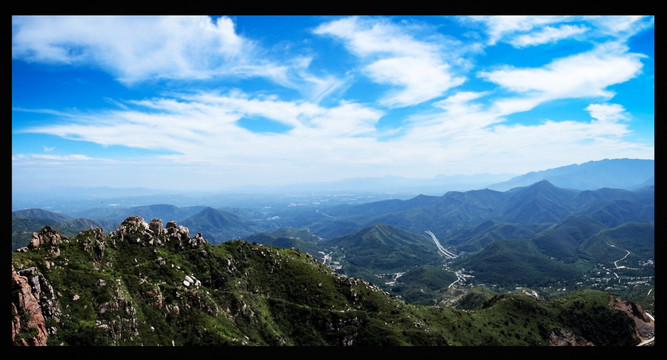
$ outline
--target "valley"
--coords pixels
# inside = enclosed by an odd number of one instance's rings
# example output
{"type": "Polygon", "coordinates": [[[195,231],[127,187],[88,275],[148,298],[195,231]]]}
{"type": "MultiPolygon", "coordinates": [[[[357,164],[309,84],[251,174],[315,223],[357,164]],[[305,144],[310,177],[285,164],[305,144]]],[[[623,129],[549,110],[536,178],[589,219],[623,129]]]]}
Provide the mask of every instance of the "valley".
{"type": "MultiPolygon", "coordinates": [[[[208,242],[217,243],[238,239],[273,246],[302,249],[340,273],[377,283],[387,291],[417,303],[432,304],[447,302],[446,293],[438,290],[452,287],[465,288],[482,285],[499,292],[525,287],[536,290],[543,297],[555,296],[578,289],[593,288],[624,296],[652,311],[654,298],[646,295],[654,283],[654,224],[652,188],[634,191],[609,189],[578,191],[560,189],[543,180],[533,185],[504,192],[486,190],[448,193],[440,197],[422,195],[405,200],[397,199],[357,204],[323,205],[321,201],[257,208],[214,208],[207,206],[152,205],[127,208],[93,209],[86,212],[93,216],[79,228],[102,227],[105,232],[113,231],[124,217],[136,215],[146,218],[168,218],[200,232],[208,242]],[[422,278],[413,284],[400,283],[406,278],[395,275],[388,281],[380,280],[376,275],[408,273],[424,266],[437,266],[449,280],[439,288],[421,289],[422,278]],[[515,216],[529,206],[529,215],[515,216]]],[[[79,218],[34,209],[13,212],[14,250],[28,243],[30,234],[45,225],[51,225],[69,235],[77,233],[62,225],[79,218]]]]}
{"type": "Polygon", "coordinates": [[[593,190],[560,189],[546,179],[533,184],[504,191],[489,190],[449,191],[440,196],[422,195],[405,198],[378,199],[373,195],[348,193],[335,196],[331,194],[291,197],[284,195],[278,200],[255,202],[250,201],[239,207],[218,207],[190,204],[183,206],[160,203],[127,207],[112,206],[92,208],[84,211],[54,212],[36,208],[12,211],[12,251],[27,252],[26,247],[46,225],[67,236],[97,229],[106,235],[117,232],[130,217],[176,223],[207,243],[219,245],[235,242],[299,251],[339,275],[360,280],[393,298],[413,305],[475,309],[499,295],[518,292],[539,299],[554,299],[588,290],[600,291],[637,304],[650,316],[655,313],[655,214],[654,186],[641,187],[633,190],[604,188],[593,190]]]}

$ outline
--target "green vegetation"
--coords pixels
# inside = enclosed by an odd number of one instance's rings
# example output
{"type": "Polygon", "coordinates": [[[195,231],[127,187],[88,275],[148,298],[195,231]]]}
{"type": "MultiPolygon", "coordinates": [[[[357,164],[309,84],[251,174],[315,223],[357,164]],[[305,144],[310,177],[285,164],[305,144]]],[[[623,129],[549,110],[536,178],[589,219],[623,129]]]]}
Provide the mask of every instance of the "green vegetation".
{"type": "Polygon", "coordinates": [[[396,280],[396,284],[390,288],[393,295],[399,296],[404,300],[409,303],[427,305],[432,305],[436,302],[441,290],[446,288],[457,279],[456,275],[440,266],[424,265],[408,271],[396,280]]]}
{"type": "MultiPolygon", "coordinates": [[[[42,243],[38,249],[11,255],[14,268],[53,286],[57,297],[41,291],[42,301],[52,302],[45,313],[50,345],[204,345],[217,344],[240,345],[545,345],[555,338],[566,343],[631,344],[629,324],[623,315],[609,309],[609,295],[632,301],[651,313],[655,312],[654,272],[655,238],[653,188],[635,192],[612,189],[579,192],[556,188],[546,181],[502,193],[490,190],[448,193],[442,197],[428,196],[328,208],[297,206],[275,214],[263,209],[230,209],[226,211],[205,207],[146,206],[131,208],[143,214],[156,214],[185,219],[182,224],[211,242],[207,243],[175,226],[158,236],[126,221],[118,228],[117,210],[104,209],[115,217],[98,220],[75,219],[35,208],[12,213],[12,250],[26,246],[34,232],[49,235],[52,227],[68,237],[57,243],[42,243]],[[434,232],[443,247],[458,257],[442,256],[426,230],[434,232]],[[116,232],[106,235],[99,224],[113,224],[116,232]],[[604,335],[603,327],[615,327],[604,335]]],[[[24,324],[18,338],[29,339],[37,334],[35,327],[24,324]]],[[[25,322],[25,314],[14,314],[25,322]]]]}
{"type": "Polygon", "coordinates": [[[377,224],[351,235],[339,237],[326,242],[322,245],[336,249],[333,256],[338,256],[341,260],[342,272],[350,276],[362,278],[371,281],[375,281],[375,275],[380,274],[406,271],[421,265],[436,265],[442,263],[442,257],[437,253],[437,249],[432,240],[428,237],[407,232],[393,226],[377,224]]]}
{"type": "Polygon", "coordinates": [[[582,273],[574,266],[547,257],[539,252],[533,242],[526,240],[515,240],[511,241],[498,241],[492,243],[480,253],[454,261],[451,265],[457,268],[464,268],[475,276],[476,282],[496,284],[501,287],[510,288],[517,286],[554,286],[560,281],[569,281],[582,278],[582,273]]]}
{"type": "MultiPolygon", "coordinates": [[[[12,265],[15,272],[35,268],[54,289],[53,303],[59,310],[45,315],[47,323],[56,331],[49,336],[48,344],[81,345],[292,345],[296,346],[325,345],[547,345],[553,330],[566,329],[596,344],[627,345],[633,342],[633,329],[620,312],[608,306],[610,295],[599,291],[584,291],[553,300],[539,300],[523,294],[503,294],[494,296],[479,307],[461,305],[465,310],[449,307],[408,304],[367,281],[341,276],[302,250],[254,244],[243,241],[231,241],[216,245],[193,242],[193,237],[178,240],[173,233],[148,237],[141,227],[136,231],[107,235],[91,230],[63,240],[61,244],[42,243],[38,250],[12,254],[12,265]],[[616,326],[612,334],[608,330],[608,326],[616,326]],[[56,246],[60,253],[53,257],[56,246]]],[[[409,271],[403,276],[431,279],[426,288],[433,291],[451,280],[438,267],[426,266],[409,271]]],[[[34,330],[29,329],[18,335],[24,337],[34,336],[34,330]]],[[[368,234],[385,230],[380,226],[368,234]]]]}
{"type": "Polygon", "coordinates": [[[271,232],[256,234],[244,238],[244,241],[284,248],[297,248],[314,256],[318,256],[323,247],[318,245],[318,242],[322,239],[305,229],[300,229],[282,228],[271,232]]]}

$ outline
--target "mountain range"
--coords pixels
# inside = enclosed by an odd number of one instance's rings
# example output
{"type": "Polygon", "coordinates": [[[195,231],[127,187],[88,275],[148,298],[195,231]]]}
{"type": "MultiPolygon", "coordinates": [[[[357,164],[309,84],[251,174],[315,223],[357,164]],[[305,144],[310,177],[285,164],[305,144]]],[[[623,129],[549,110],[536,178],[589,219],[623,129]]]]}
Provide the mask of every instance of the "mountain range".
{"type": "MultiPolygon", "coordinates": [[[[631,221],[641,222],[654,221],[654,190],[652,186],[634,191],[618,189],[606,189],[579,191],[558,188],[546,180],[531,185],[502,192],[487,189],[462,192],[449,192],[439,197],[421,195],[408,200],[389,200],[353,206],[341,206],[327,210],[327,214],[334,218],[322,222],[346,221],[360,229],[376,223],[384,223],[417,233],[430,230],[439,237],[450,238],[454,232],[491,221],[529,226],[561,222],[570,216],[585,214],[607,226],[614,226],[631,221]]],[[[339,234],[330,231],[319,235],[325,237],[339,234]]]]}
{"type": "MultiPolygon", "coordinates": [[[[39,232],[29,246],[13,253],[11,271],[11,344],[16,345],[88,346],[209,346],[213,345],[266,346],[466,346],[485,345],[526,346],[571,345],[634,346],[654,336],[654,322],[640,306],[599,290],[581,290],[552,299],[544,299],[528,291],[496,292],[465,291],[458,299],[462,307],[413,305],[393,296],[372,283],[341,275],[303,251],[230,240],[216,245],[208,243],[199,233],[193,236],[181,225],[156,219],[147,222],[139,217],[129,217],[107,235],[99,228],[84,231],[73,237],[67,237],[47,226],[39,232]]],[[[368,232],[387,230],[377,227],[368,232]]]]}
{"type": "MultiPolygon", "coordinates": [[[[173,266],[186,270],[206,287],[206,292],[233,291],[226,282],[231,277],[214,271],[233,262],[212,255],[238,253],[249,268],[257,266],[273,274],[279,261],[272,256],[273,266],[251,263],[260,259],[254,254],[270,249],[304,259],[334,272],[333,276],[345,276],[408,306],[467,307],[471,309],[495,308],[504,302],[497,297],[519,288],[545,299],[554,299],[570,293],[574,297],[597,297],[589,289],[599,290],[654,312],[655,192],[650,180],[642,187],[581,189],[560,187],[545,179],[530,184],[501,191],[488,188],[464,191],[449,191],[440,196],[420,195],[408,198],[344,204],[318,201],[246,208],[157,204],[128,207],[102,207],[66,215],[34,208],[12,212],[12,249],[17,260],[17,277],[31,264],[44,276],[56,262],[49,260],[37,267],[35,247],[45,238],[54,239],[53,231],[71,239],[49,247],[44,255],[57,258],[67,251],[64,268],[73,267],[67,274],[92,285],[83,273],[93,271],[101,280],[107,277],[98,271],[103,267],[125,281],[149,281],[148,272],[163,299],[162,285],[174,282],[175,272],[148,268],[148,263],[171,259],[173,266]],[[107,262],[79,263],[92,256],[105,257],[134,257],[134,264],[107,262]],[[132,274],[122,274],[105,266],[137,267],[132,274]],[[170,245],[164,243],[175,236],[180,240],[170,245]],[[118,242],[138,245],[117,247],[118,242]],[[85,244],[83,250],[71,242],[85,244]]],[[[274,334],[286,344],[346,343],[345,336],[333,339],[321,334],[319,325],[300,332],[284,312],[275,313],[276,296],[266,295],[301,291],[302,279],[314,276],[303,274],[309,265],[293,265],[300,267],[281,274],[289,285],[264,274],[259,278],[233,278],[238,284],[268,282],[263,300],[249,304],[251,313],[261,313],[262,320],[246,319],[243,330],[233,329],[203,315],[187,315],[224,331],[205,341],[203,335],[191,338],[174,328],[156,338],[143,334],[141,344],[163,343],[168,336],[185,344],[233,341],[242,332],[254,344],[274,344],[268,334],[274,334]],[[262,330],[249,330],[247,321],[261,323],[262,330]],[[291,330],[276,330],[277,323],[291,330]]],[[[432,341],[457,344],[478,344],[466,333],[463,340],[450,340],[451,330],[428,328],[440,334],[437,341],[405,337],[406,329],[391,327],[392,343],[417,344],[432,341]]],[[[181,302],[181,306],[220,308],[220,296],[197,293],[196,304],[181,302]]],[[[99,331],[81,327],[83,323],[64,330],[70,338],[54,337],[69,344],[83,341],[69,330],[100,336],[99,331]]],[[[290,299],[291,312],[304,305],[312,318],[324,314],[307,303],[290,299]]],[[[544,344],[546,335],[559,337],[565,327],[554,333],[541,329],[539,337],[517,343],[544,344]]],[[[583,164],[568,170],[572,174],[582,169],[599,169],[601,164],[583,164]]],[[[514,340],[486,335],[487,341],[515,344],[514,340]]],[[[567,329],[595,344],[601,344],[573,329],[569,319],[567,329]]],[[[363,337],[352,342],[373,344],[379,341],[363,337]]],[[[278,300],[285,310],[287,295],[278,295],[278,300]]],[[[59,278],[60,286],[80,286],[59,278]]],[[[132,337],[111,343],[134,344],[132,337]]],[[[100,303],[86,303],[98,309],[108,306],[100,303]]],[[[90,325],[90,319],[77,315],[78,320],[90,325]]],[[[110,342],[106,334],[99,339],[104,344],[110,342]]],[[[238,307],[240,299],[225,302],[238,307]]],[[[125,296],[115,305],[125,304],[129,297],[125,296]]],[[[156,287],[134,289],[155,292],[156,287]]],[[[511,333],[510,328],[502,327],[505,336],[511,333]]],[[[133,292],[132,298],[143,298],[142,294],[133,292]]],[[[132,302],[135,310],[145,305],[132,302]]],[[[386,305],[367,304],[371,309],[386,305]]],[[[372,324],[378,319],[366,314],[372,324]]],[[[146,320],[135,315],[133,322],[146,320]]],[[[338,284],[327,290],[339,291],[338,284]]]]}
{"type": "Polygon", "coordinates": [[[525,186],[541,181],[546,180],[558,187],[569,189],[586,190],[594,190],[602,188],[614,188],[632,190],[648,186],[654,185],[654,179],[655,167],[654,160],[632,159],[606,159],[602,160],[570,165],[541,171],[530,172],[526,174],[512,178],[506,181],[490,185],[488,188],[500,191],[505,191],[513,188],[525,186]]]}
{"type": "MultiPolygon", "coordinates": [[[[572,285],[598,268],[584,262],[599,262],[611,266],[610,262],[621,250],[613,251],[602,241],[610,239],[631,253],[627,260],[647,262],[653,258],[654,224],[654,190],[652,186],[638,190],[606,189],[578,191],[559,188],[544,180],[532,185],[501,192],[487,189],[462,192],[450,192],[438,197],[421,195],[408,200],[389,200],[358,205],[311,209],[307,217],[300,211],[296,217],[258,221],[209,207],[192,207],[182,208],[166,205],[157,205],[132,208],[134,212],[154,219],[160,214],[184,218],[180,223],[199,232],[213,244],[239,238],[267,245],[298,248],[352,276],[379,283],[388,291],[395,291],[377,278],[383,274],[405,272],[419,266],[443,264],[443,260],[434,241],[424,234],[429,230],[449,252],[463,256],[449,262],[451,266],[475,271],[475,281],[504,286],[541,286],[572,285]],[[282,221],[297,226],[293,228],[284,227],[282,221]],[[615,234],[626,234],[625,241],[615,234]]],[[[13,249],[25,246],[39,226],[52,224],[59,215],[37,210],[31,210],[12,214],[32,214],[44,218],[13,217],[13,249]]],[[[631,299],[650,307],[650,299],[639,297],[631,299]]],[[[95,226],[95,222],[84,223],[79,230],[95,226]]],[[[651,275],[651,268],[643,268],[638,273],[651,275]]],[[[430,301],[441,301],[437,294],[432,294],[430,301]]]]}

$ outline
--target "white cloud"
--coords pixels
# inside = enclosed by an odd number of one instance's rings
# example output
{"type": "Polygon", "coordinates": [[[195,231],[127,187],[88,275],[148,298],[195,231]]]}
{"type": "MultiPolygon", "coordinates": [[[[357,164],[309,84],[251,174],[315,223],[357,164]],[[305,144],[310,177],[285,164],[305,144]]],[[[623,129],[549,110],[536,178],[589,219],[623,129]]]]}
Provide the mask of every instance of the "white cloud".
{"type": "Polygon", "coordinates": [[[534,125],[505,125],[502,118],[497,117],[493,107],[486,108],[473,101],[484,94],[469,93],[456,99],[448,99],[440,104],[444,112],[419,119],[403,138],[398,139],[391,145],[402,150],[410,148],[405,154],[413,154],[405,160],[427,167],[447,163],[447,169],[440,172],[453,174],[474,173],[483,169],[491,173],[515,172],[519,173],[599,159],[619,157],[653,158],[653,145],[629,142],[623,139],[630,132],[628,123],[618,121],[626,119],[623,108],[615,104],[592,104],[585,109],[591,113],[591,120],[587,122],[569,120],[561,121],[548,120],[534,125]]]}
{"type": "Polygon", "coordinates": [[[624,107],[618,104],[590,104],[585,110],[589,111],[591,117],[601,122],[608,122],[606,123],[615,122],[618,120],[626,120],[627,118],[624,107]]]}
{"type": "Polygon", "coordinates": [[[654,20],[653,16],[624,16],[608,15],[606,16],[600,16],[584,17],[587,21],[596,26],[596,29],[600,36],[609,36],[624,39],[634,35],[652,26],[653,26],[654,20]]]}
{"type": "Polygon", "coordinates": [[[479,73],[480,76],[509,90],[522,94],[527,97],[542,101],[567,98],[596,97],[610,98],[615,94],[608,90],[609,86],[628,81],[640,73],[642,66],[640,55],[623,52],[613,44],[604,44],[589,52],[558,59],[540,68],[521,68],[507,67],[497,70],[479,73]]]}
{"type": "Polygon", "coordinates": [[[575,35],[581,34],[589,30],[586,26],[567,25],[563,25],[556,28],[549,26],[544,27],[538,32],[520,35],[515,38],[510,40],[511,44],[516,47],[524,47],[549,43],[553,43],[563,39],[569,38],[575,35]]]}
{"type": "Polygon", "coordinates": [[[561,22],[567,19],[566,17],[554,16],[474,16],[466,19],[476,21],[483,23],[487,28],[488,40],[486,44],[493,45],[500,41],[504,41],[505,38],[518,33],[524,33],[546,25],[561,22]]]}
{"type": "Polygon", "coordinates": [[[48,163],[52,164],[55,163],[106,163],[115,162],[114,160],[105,158],[93,157],[82,154],[68,154],[64,155],[48,154],[18,154],[12,156],[13,166],[16,164],[20,164],[27,165],[25,164],[48,163]]]}
{"type": "MultiPolygon", "coordinates": [[[[216,22],[197,17],[165,19],[152,18],[133,29],[140,34],[134,39],[124,30],[109,35],[110,26],[128,25],[132,19],[102,17],[94,29],[83,35],[83,25],[90,26],[90,19],[50,17],[33,25],[33,16],[13,20],[13,57],[33,61],[96,64],[130,82],[153,77],[202,78],[221,75],[260,76],[303,94],[302,100],[290,100],[267,88],[264,95],[227,90],[182,94],[116,103],[115,110],[84,113],[78,111],[28,110],[56,117],[58,122],[17,131],[51,135],[104,146],[98,155],[13,154],[13,167],[47,161],[72,164],[82,162],[99,172],[96,162],[115,161],[122,166],[113,179],[133,184],[133,178],[122,179],[121,173],[168,182],[177,173],[187,178],[188,186],[222,187],[229,184],[331,180],[354,176],[371,176],[389,173],[422,177],[441,173],[520,172],[614,156],[643,158],[652,157],[653,146],[624,141],[629,132],[630,116],[619,104],[596,103],[582,109],[589,112],[591,121],[547,121],[531,125],[505,125],[505,116],[529,110],[548,101],[571,98],[607,101],[615,96],[611,86],[631,80],[642,71],[641,55],[629,53],[623,42],[599,42],[592,51],[560,58],[542,67],[499,67],[477,73],[490,83],[461,92],[447,94],[466,80],[455,72],[458,52],[431,37],[418,37],[405,28],[379,18],[343,18],[319,26],[314,33],[338,38],[351,53],[359,57],[360,70],[352,69],[344,77],[310,72],[312,57],[301,56],[280,64],[253,59],[259,45],[236,34],[231,19],[221,18],[216,22]],[[386,107],[404,107],[435,99],[434,106],[392,114],[359,102],[341,100],[332,105],[319,104],[322,99],[346,88],[356,72],[391,88],[377,102],[386,107]],[[115,145],[158,152],[150,156],[113,158],[103,149],[115,145]],[[286,130],[278,133],[257,133],[240,126],[253,121],[277,122],[286,130]],[[195,37],[202,37],[201,46],[188,44],[195,37]],[[378,129],[386,114],[389,126],[378,129]]],[[[519,48],[602,31],[603,25],[577,25],[562,17],[494,17],[485,19],[492,42],[505,41],[519,48]]],[[[626,21],[625,17],[605,25],[607,29],[624,29],[628,31],[645,20],[626,21]]]]}
{"type": "Polygon", "coordinates": [[[438,50],[436,45],[418,41],[406,33],[402,28],[382,19],[350,17],[323,24],[317,27],[313,32],[320,35],[329,35],[342,39],[349,50],[360,57],[375,56],[379,57],[396,56],[430,57],[438,50]]]}
{"type": "MultiPolygon", "coordinates": [[[[157,17],[131,16],[13,16],[12,31],[12,58],[32,61],[71,64],[90,64],[104,68],[125,82],[133,82],[155,77],[170,78],[206,78],[214,74],[227,73],[244,63],[245,52],[252,53],[254,45],[236,34],[231,19],[223,17],[213,21],[210,17],[178,16],[157,17]]],[[[240,69],[251,73],[256,70],[240,69]]]]}
{"type": "Polygon", "coordinates": [[[14,16],[12,20],[12,57],[23,61],[88,66],[99,68],[112,74],[119,81],[128,84],[157,79],[184,80],[200,80],[224,77],[246,78],[259,77],[298,91],[309,100],[318,102],[335,91],[345,86],[345,80],[332,75],[316,76],[308,71],[310,59],[298,56],[281,63],[277,60],[267,60],[267,53],[257,42],[237,34],[232,19],[225,17],[212,18],[207,16],[14,16]]]}
{"type": "Polygon", "coordinates": [[[91,142],[106,146],[117,145],[152,150],[166,150],[174,154],[161,157],[196,164],[237,162],[241,159],[262,163],[261,158],[298,158],[314,156],[322,159],[329,155],[320,151],[323,144],[352,143],[363,141],[354,138],[375,132],[374,125],[382,115],[380,111],[357,104],[344,102],[337,106],[326,108],[307,102],[289,102],[272,99],[251,98],[241,93],[222,95],[211,93],[203,93],[196,95],[189,95],[174,99],[156,99],[131,102],[138,109],[117,111],[90,115],[87,119],[66,123],[24,129],[22,133],[43,133],[71,139],[91,142]],[[245,129],[238,124],[239,119],[248,118],[251,122],[254,117],[260,117],[288,125],[292,128],[286,134],[267,134],[255,133],[245,129]]]}
{"type": "Polygon", "coordinates": [[[390,92],[380,102],[390,107],[402,107],[417,104],[440,96],[446,90],[464,83],[464,79],[460,77],[454,77],[449,73],[447,65],[427,58],[405,57],[394,57],[379,60],[368,65],[364,69],[368,74],[370,78],[379,83],[401,86],[402,90],[390,92]]]}
{"type": "Polygon", "coordinates": [[[449,65],[442,60],[446,57],[440,44],[420,41],[407,34],[407,30],[383,20],[350,17],[323,24],[314,30],[315,34],[333,36],[343,41],[346,47],[366,63],[363,68],[364,73],[375,82],[399,87],[400,89],[392,91],[379,100],[383,104],[390,107],[403,107],[417,104],[440,96],[446,91],[463,83],[465,79],[453,74],[449,65]]]}
{"type": "Polygon", "coordinates": [[[31,158],[38,159],[50,160],[69,161],[89,161],[94,159],[90,157],[85,155],[80,154],[60,155],[33,154],[31,158]]]}
{"type": "Polygon", "coordinates": [[[518,48],[556,42],[560,40],[575,37],[579,40],[586,41],[593,41],[624,40],[652,26],[654,21],[652,16],[606,16],[477,16],[462,18],[464,22],[477,22],[486,27],[487,45],[494,45],[500,42],[505,42],[518,48]],[[585,33],[585,37],[579,36],[585,33]]]}
{"type": "MultiPolygon", "coordinates": [[[[382,134],[374,128],[384,113],[361,104],[344,102],[328,108],[309,103],[280,101],[273,98],[253,98],[241,93],[226,94],[204,93],[171,99],[155,99],[131,104],[135,109],[92,115],[85,124],[76,118],[76,122],[30,129],[35,132],[77,139],[104,145],[118,145],[154,150],[169,150],[169,154],[145,157],[115,159],[125,173],[158,179],[166,185],[175,172],[188,177],[189,186],[200,188],[255,183],[287,183],[339,179],[354,176],[373,176],[381,173],[406,174],[415,177],[426,177],[441,173],[458,174],[486,172],[493,173],[519,172],[586,161],[596,157],[652,157],[652,146],[627,142],[622,139],[629,131],[623,106],[608,103],[592,104],[585,109],[591,114],[591,122],[549,121],[533,125],[504,125],[493,104],[481,105],[491,92],[462,92],[436,103],[441,112],[412,118],[405,133],[385,141],[377,140],[382,134]],[[294,125],[291,130],[278,134],[254,133],[239,126],[238,119],[255,115],[294,125]]],[[[13,167],[37,161],[85,161],[92,166],[108,155],[89,157],[81,155],[63,156],[13,155],[13,167]]]]}

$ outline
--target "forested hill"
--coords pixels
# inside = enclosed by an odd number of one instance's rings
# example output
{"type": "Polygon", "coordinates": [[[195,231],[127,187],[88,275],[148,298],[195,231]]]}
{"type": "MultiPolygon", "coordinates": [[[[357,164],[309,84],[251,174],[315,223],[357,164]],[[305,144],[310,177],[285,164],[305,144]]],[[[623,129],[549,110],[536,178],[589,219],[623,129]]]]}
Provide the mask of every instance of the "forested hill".
{"type": "Polygon", "coordinates": [[[27,247],[13,253],[11,275],[12,323],[12,344],[17,345],[236,345],[307,346],[425,345],[434,346],[461,345],[636,345],[653,334],[653,321],[637,306],[600,291],[584,290],[551,300],[541,299],[530,293],[514,292],[495,296],[477,308],[465,311],[454,308],[410,305],[367,282],[340,275],[300,250],[233,241],[212,245],[199,232],[192,236],[188,228],[170,221],[164,226],[157,218],[148,223],[139,217],[129,217],[114,231],[106,235],[100,227],[69,237],[45,226],[27,247]]]}

